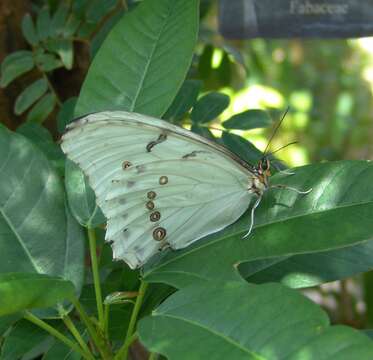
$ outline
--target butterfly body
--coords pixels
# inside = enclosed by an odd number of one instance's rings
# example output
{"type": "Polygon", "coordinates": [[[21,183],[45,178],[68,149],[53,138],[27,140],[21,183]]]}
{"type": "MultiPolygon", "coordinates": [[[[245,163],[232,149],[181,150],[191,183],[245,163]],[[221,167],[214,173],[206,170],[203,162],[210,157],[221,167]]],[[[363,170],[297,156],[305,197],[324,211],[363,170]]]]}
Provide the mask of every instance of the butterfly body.
{"type": "Polygon", "coordinates": [[[62,140],[62,148],[69,158],[80,166],[88,178],[91,186],[95,192],[98,204],[107,218],[106,240],[112,244],[114,258],[123,259],[132,269],[141,266],[153,255],[165,247],[181,249],[209,234],[219,231],[237,220],[247,209],[254,198],[260,198],[268,187],[269,169],[263,169],[262,165],[252,167],[227,149],[194,133],[161,120],[138,114],[119,111],[113,111],[90,114],[70,124],[62,140]]]}

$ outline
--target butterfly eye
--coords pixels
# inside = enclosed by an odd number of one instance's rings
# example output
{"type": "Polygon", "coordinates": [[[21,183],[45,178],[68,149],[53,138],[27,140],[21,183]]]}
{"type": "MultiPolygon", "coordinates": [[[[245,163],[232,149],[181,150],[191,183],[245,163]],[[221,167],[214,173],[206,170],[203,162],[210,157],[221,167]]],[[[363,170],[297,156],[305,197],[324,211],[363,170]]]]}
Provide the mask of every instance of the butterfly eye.
{"type": "Polygon", "coordinates": [[[269,168],[270,167],[269,160],[264,158],[265,159],[262,159],[261,163],[260,161],[261,168],[263,171],[267,171],[269,168]]]}

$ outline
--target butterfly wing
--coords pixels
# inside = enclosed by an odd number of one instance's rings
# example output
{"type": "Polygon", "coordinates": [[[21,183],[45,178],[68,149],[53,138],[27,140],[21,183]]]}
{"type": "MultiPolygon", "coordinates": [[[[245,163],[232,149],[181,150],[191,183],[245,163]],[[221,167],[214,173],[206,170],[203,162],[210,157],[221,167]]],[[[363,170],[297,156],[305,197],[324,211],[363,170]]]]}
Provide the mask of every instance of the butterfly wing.
{"type": "Polygon", "coordinates": [[[209,234],[224,228],[239,218],[249,205],[251,194],[247,191],[249,180],[253,175],[249,166],[225,148],[186,130],[163,121],[138,114],[118,111],[91,114],[69,125],[69,131],[63,136],[62,148],[69,158],[78,164],[87,176],[97,198],[97,202],[108,220],[106,236],[106,240],[112,243],[114,258],[122,259],[128,263],[131,268],[139,267],[163,247],[168,246],[174,249],[180,249],[209,234]]]}

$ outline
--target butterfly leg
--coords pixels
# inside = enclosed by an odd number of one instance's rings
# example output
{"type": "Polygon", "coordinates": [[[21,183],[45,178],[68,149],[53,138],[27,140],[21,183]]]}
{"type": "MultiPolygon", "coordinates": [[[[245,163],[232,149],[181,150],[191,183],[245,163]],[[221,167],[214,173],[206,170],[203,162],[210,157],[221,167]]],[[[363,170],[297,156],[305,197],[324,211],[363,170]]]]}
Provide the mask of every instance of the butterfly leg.
{"type": "Polygon", "coordinates": [[[311,192],[312,190],[312,188],[309,189],[305,191],[302,191],[292,187],[286,186],[288,185],[279,184],[278,185],[274,185],[270,186],[270,188],[274,188],[287,189],[295,192],[299,194],[307,194],[311,192]]]}
{"type": "Polygon", "coordinates": [[[252,230],[254,223],[254,216],[255,210],[259,205],[262,198],[260,195],[254,204],[251,210],[251,216],[250,214],[251,221],[250,226],[248,232],[242,237],[244,238],[248,237],[250,234],[252,230]]]}

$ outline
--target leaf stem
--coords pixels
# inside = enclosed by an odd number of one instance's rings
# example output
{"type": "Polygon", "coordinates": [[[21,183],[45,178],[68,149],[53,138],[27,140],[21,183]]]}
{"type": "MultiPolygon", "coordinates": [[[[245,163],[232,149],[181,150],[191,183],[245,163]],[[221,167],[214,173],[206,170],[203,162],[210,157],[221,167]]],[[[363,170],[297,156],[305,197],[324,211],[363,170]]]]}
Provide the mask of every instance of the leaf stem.
{"type": "Polygon", "coordinates": [[[88,230],[89,247],[91,259],[91,265],[93,277],[95,291],[96,301],[98,316],[99,324],[102,330],[104,329],[105,320],[103,306],[102,296],[100,282],[98,267],[97,254],[96,238],[96,234],[94,228],[89,227],[88,230]]]}
{"type": "Polygon", "coordinates": [[[146,290],[149,284],[143,281],[142,280],[138,291],[139,293],[136,300],[131,316],[126,336],[124,342],[122,346],[116,355],[115,360],[126,360],[128,355],[128,351],[129,347],[134,340],[133,335],[138,316],[144,297],[146,290]]]}
{"type": "MultiPolygon", "coordinates": [[[[91,352],[86,343],[77,329],[75,325],[68,315],[65,315],[62,319],[66,326],[77,341],[83,350],[88,354],[92,353],[91,352]]],[[[94,359],[93,355],[91,355],[91,358],[94,359]]]]}
{"type": "Polygon", "coordinates": [[[104,360],[112,358],[110,354],[111,353],[104,340],[105,339],[101,339],[95,328],[93,327],[93,323],[86,312],[85,311],[77,298],[73,298],[69,300],[73,303],[82,321],[86,326],[89,334],[98,351],[99,351],[101,355],[104,360]]]}
{"type": "Polygon", "coordinates": [[[80,354],[83,358],[87,360],[91,360],[95,358],[89,353],[86,353],[78,344],[72,341],[60,332],[48,324],[31,313],[27,311],[26,311],[24,315],[24,318],[29,321],[38,326],[59,340],[67,346],[76,352],[80,354]]]}

